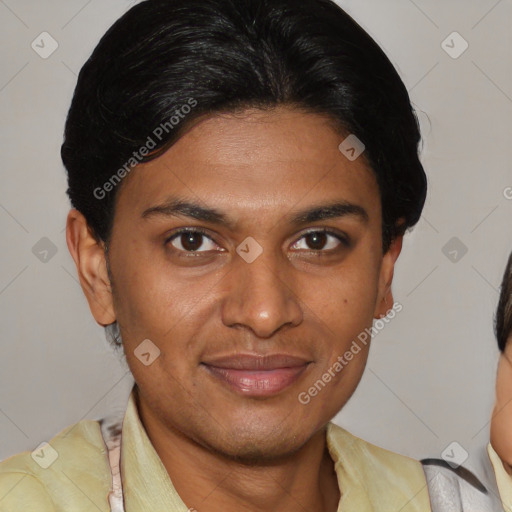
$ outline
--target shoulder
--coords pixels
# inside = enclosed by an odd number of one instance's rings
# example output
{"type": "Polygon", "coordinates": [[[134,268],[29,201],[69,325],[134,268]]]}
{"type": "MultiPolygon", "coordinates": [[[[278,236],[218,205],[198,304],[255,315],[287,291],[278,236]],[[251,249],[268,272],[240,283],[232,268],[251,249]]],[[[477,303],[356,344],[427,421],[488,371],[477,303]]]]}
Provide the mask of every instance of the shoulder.
{"type": "Polygon", "coordinates": [[[64,429],[47,442],[38,446],[10,457],[0,463],[0,512],[11,510],[37,510],[38,512],[88,510],[83,504],[86,500],[90,509],[90,498],[100,510],[108,510],[104,497],[108,494],[111,478],[106,449],[101,432],[100,421],[83,420],[64,429]]]}
{"type": "Polygon", "coordinates": [[[7,472],[0,472],[0,512],[7,512],[17,510],[21,510],[47,512],[55,512],[57,509],[45,487],[37,478],[23,471],[11,471],[7,472]]]}
{"type": "Polygon", "coordinates": [[[396,453],[375,445],[352,434],[343,428],[331,422],[328,426],[328,435],[333,440],[339,443],[339,449],[348,450],[355,456],[365,461],[366,465],[374,468],[378,466],[392,472],[411,472],[421,480],[424,485],[425,481],[421,463],[415,459],[396,453]]]}
{"type": "Polygon", "coordinates": [[[372,510],[400,510],[404,512],[424,512],[430,509],[430,505],[425,474],[420,462],[409,457],[384,449],[353,435],[341,427],[330,422],[327,431],[327,439],[330,452],[335,462],[336,471],[341,479],[352,483],[371,505],[372,510]]]}
{"type": "Polygon", "coordinates": [[[488,459],[489,461],[487,475],[487,480],[491,483],[490,485],[495,486],[506,510],[512,510],[512,477],[506,470],[503,462],[498,455],[493,446],[489,443],[486,450],[488,459]]]}
{"type": "Polygon", "coordinates": [[[441,511],[469,510],[490,511],[502,511],[502,505],[496,488],[487,481],[486,485],[472,472],[464,467],[451,464],[441,459],[423,459],[422,462],[428,483],[431,500],[434,509],[441,511]]]}

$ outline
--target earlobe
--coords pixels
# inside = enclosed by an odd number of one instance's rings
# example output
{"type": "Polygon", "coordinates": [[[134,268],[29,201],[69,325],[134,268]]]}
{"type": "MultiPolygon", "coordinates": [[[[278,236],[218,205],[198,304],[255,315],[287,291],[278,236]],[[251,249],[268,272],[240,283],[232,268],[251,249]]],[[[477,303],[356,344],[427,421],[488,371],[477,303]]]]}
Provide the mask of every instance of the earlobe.
{"type": "Polygon", "coordinates": [[[89,304],[90,309],[97,323],[103,326],[113,323],[116,319],[113,304],[111,285],[108,273],[104,247],[103,242],[97,240],[83,215],[77,209],[73,209],[68,213],[66,229],[66,239],[68,248],[76,266],[80,284],[89,304]]]}
{"type": "Polygon", "coordinates": [[[388,291],[383,298],[380,303],[381,308],[378,308],[378,312],[374,315],[374,318],[378,319],[386,317],[389,313],[393,306],[394,300],[392,292],[390,287],[388,291]]]}
{"type": "Polygon", "coordinates": [[[385,317],[392,308],[394,304],[394,298],[391,288],[394,275],[394,267],[402,249],[403,239],[403,235],[399,235],[393,240],[388,251],[383,257],[379,279],[379,292],[376,307],[374,313],[374,318],[379,319],[385,317]]]}

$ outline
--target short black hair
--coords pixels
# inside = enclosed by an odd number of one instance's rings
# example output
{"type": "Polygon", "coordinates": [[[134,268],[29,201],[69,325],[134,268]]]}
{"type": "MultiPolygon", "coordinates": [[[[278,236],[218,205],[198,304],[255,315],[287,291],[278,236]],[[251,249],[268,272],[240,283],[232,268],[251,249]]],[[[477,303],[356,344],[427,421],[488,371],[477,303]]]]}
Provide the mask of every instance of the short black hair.
{"type": "Polygon", "coordinates": [[[218,113],[240,112],[249,108],[270,109],[279,105],[286,105],[329,116],[344,135],[353,134],[366,146],[364,157],[376,175],[382,202],[383,252],[387,251],[393,239],[418,222],[425,202],[428,181],[419,158],[420,129],[407,90],[398,73],[379,45],[345,12],[332,0],[146,0],[134,6],[107,31],[81,70],[66,123],[61,155],[68,174],[68,193],[73,207],[82,212],[97,239],[108,242],[113,222],[118,182],[138,163],[157,158],[177,141],[190,123],[202,116],[218,113]]]}
{"type": "Polygon", "coordinates": [[[494,329],[499,348],[501,352],[504,352],[508,340],[512,334],[512,254],[511,252],[503,275],[500,290],[500,296],[495,316],[494,325],[494,329]]]}

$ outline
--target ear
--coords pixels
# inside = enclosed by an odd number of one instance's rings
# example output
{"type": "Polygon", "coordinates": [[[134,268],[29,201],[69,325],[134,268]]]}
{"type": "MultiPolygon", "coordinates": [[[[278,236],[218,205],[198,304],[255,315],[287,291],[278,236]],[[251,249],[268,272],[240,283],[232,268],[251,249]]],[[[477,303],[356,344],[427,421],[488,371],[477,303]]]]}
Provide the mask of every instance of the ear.
{"type": "Polygon", "coordinates": [[[113,303],[111,284],[108,274],[105,254],[104,243],[97,240],[92,231],[89,227],[85,218],[78,210],[73,209],[68,213],[66,228],[66,239],[69,250],[76,266],[80,283],[89,305],[91,311],[97,323],[103,326],[113,323],[116,319],[113,303]]]}
{"type": "Polygon", "coordinates": [[[394,300],[391,288],[394,274],[394,269],[395,263],[399,256],[402,248],[403,239],[403,235],[398,235],[392,242],[389,249],[383,257],[380,271],[378,289],[378,295],[374,315],[376,319],[386,316],[394,304],[394,300]]]}

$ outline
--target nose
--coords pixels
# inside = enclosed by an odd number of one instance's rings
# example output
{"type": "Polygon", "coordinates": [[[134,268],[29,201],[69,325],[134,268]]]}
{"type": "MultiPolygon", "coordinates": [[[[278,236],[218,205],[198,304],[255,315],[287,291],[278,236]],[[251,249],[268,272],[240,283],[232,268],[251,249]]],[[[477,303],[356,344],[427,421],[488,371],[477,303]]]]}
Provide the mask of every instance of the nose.
{"type": "Polygon", "coordinates": [[[293,285],[292,269],[285,262],[266,254],[265,250],[255,261],[249,263],[238,257],[233,264],[234,268],[229,273],[228,291],[222,305],[222,322],[229,327],[241,327],[252,330],[255,335],[260,338],[268,338],[286,325],[291,326],[298,326],[303,321],[303,313],[299,299],[293,285]]]}

